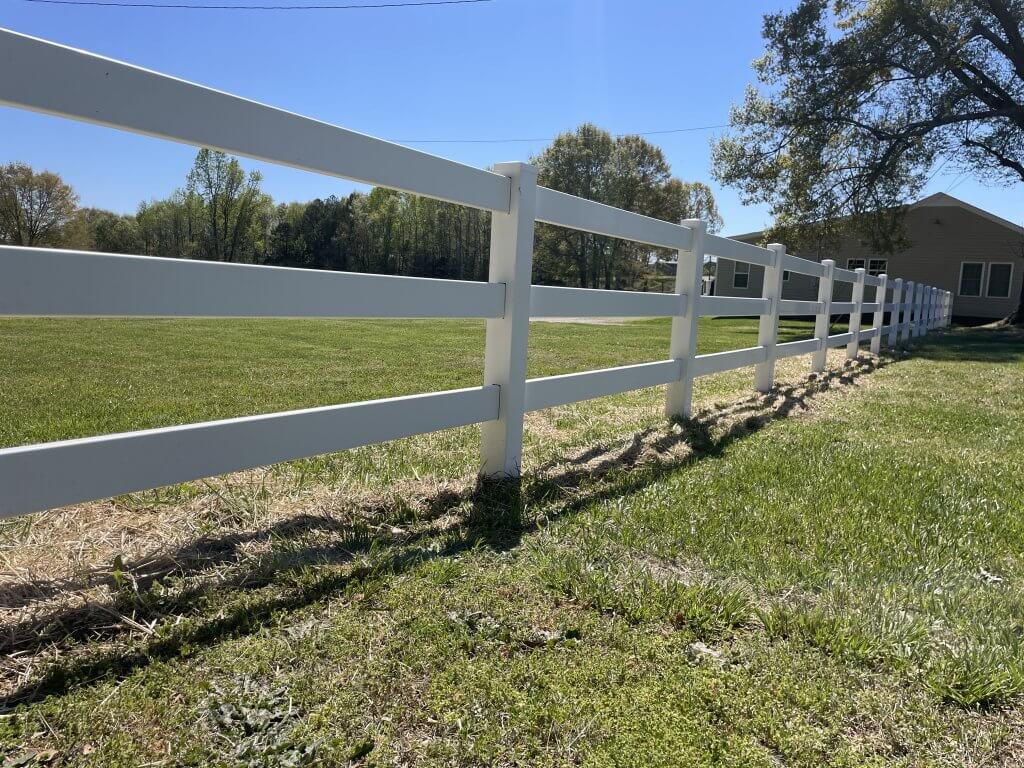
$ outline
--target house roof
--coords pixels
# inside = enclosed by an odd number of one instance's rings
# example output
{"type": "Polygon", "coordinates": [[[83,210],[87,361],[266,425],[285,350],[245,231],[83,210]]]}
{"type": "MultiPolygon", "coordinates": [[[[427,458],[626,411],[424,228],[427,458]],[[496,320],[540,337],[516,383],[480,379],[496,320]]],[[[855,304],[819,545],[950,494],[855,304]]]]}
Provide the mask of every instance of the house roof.
{"type": "MultiPolygon", "coordinates": [[[[1024,235],[1024,227],[1005,219],[943,192],[939,192],[928,196],[909,205],[908,210],[926,207],[958,207],[968,211],[988,220],[1005,227],[1017,234],[1024,235]]],[[[741,240],[756,239],[763,235],[764,230],[727,236],[732,239],[741,240]]]]}

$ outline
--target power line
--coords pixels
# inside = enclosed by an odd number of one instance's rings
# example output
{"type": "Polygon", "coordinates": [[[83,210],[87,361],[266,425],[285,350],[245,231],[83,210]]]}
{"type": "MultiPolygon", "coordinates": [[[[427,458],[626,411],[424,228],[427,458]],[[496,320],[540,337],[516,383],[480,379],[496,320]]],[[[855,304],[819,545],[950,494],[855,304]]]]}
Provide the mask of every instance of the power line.
{"type": "MultiPolygon", "coordinates": [[[[392,140],[397,143],[406,144],[486,144],[551,142],[556,137],[538,137],[534,138],[479,139],[440,139],[418,140],[398,139],[392,140]]],[[[700,126],[641,132],[631,132],[615,134],[616,138],[628,135],[646,136],[672,134],[718,129],[729,127],[725,124],[718,125],[700,126]]]]}
{"type": "Polygon", "coordinates": [[[969,172],[965,171],[957,178],[946,188],[945,193],[947,194],[949,193],[963,182],[967,177],[968,173],[969,172]]]}
{"type": "Polygon", "coordinates": [[[110,0],[22,0],[26,2],[71,6],[82,6],[121,8],[208,10],[271,11],[344,10],[417,7],[472,4],[492,2],[494,0],[413,0],[409,2],[388,2],[357,4],[277,5],[244,5],[165,3],[110,0]]]}

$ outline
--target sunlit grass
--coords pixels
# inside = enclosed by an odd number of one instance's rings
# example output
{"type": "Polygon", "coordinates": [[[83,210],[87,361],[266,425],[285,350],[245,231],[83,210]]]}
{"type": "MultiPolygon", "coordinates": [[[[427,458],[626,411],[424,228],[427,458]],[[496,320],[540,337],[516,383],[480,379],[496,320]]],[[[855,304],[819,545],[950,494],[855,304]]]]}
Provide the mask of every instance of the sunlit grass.
{"type": "MultiPolygon", "coordinates": [[[[529,472],[520,487],[473,487],[476,433],[465,429],[290,465],[286,471],[218,480],[157,505],[150,495],[37,518],[5,532],[9,599],[34,594],[21,611],[7,611],[8,670],[26,670],[16,713],[0,720],[0,742],[14,755],[53,749],[62,764],[374,765],[915,766],[1015,765],[1024,743],[1024,472],[1024,339],[1013,331],[977,330],[930,337],[911,354],[800,384],[805,358],[780,369],[788,384],[767,399],[750,395],[750,370],[703,381],[697,420],[672,427],[661,418],[662,390],[649,390],[538,414],[528,425],[529,472]],[[50,564],[66,548],[86,555],[50,564]]],[[[175,364],[186,360],[184,337],[150,360],[161,375],[141,388],[135,411],[89,406],[68,414],[52,391],[38,395],[53,417],[26,429],[31,376],[18,377],[8,443],[124,424],[277,409],[418,384],[416,368],[451,342],[437,328],[413,335],[408,367],[386,357],[347,378],[320,361],[340,337],[325,323],[318,342],[267,341],[269,365],[257,362],[243,394],[220,390],[193,407],[176,393],[175,364]]],[[[535,325],[532,375],[656,359],[665,353],[668,326],[655,321],[626,326],[535,325]]],[[[480,346],[473,357],[430,373],[432,389],[478,382],[480,346]]],[[[730,321],[711,326],[704,338],[728,348],[751,345],[752,323],[730,321]]],[[[238,372],[261,343],[240,331],[220,370],[238,372]]],[[[98,376],[61,385],[92,396],[117,389],[98,376]]],[[[195,378],[220,364],[210,359],[189,375],[195,378]]],[[[73,344],[54,357],[74,365],[73,344]]],[[[76,348],[103,355],[97,339],[76,348]]],[[[408,348],[407,335],[388,354],[408,348]]]]}

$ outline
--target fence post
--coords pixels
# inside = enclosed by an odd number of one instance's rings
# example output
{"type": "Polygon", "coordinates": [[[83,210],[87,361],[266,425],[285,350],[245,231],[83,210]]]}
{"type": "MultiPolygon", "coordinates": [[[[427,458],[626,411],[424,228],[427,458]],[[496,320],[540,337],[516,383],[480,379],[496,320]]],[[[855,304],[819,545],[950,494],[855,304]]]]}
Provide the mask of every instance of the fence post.
{"type": "Polygon", "coordinates": [[[909,334],[913,300],[915,285],[913,281],[906,281],[902,303],[902,316],[899,342],[904,345],[907,342],[909,334]]]}
{"type": "Polygon", "coordinates": [[[696,353],[697,335],[704,255],[705,222],[699,219],[691,219],[681,222],[692,232],[691,249],[677,251],[677,269],[674,293],[685,294],[683,313],[672,318],[669,357],[681,361],[681,378],[667,386],[666,403],[666,417],[671,418],[690,418],[692,414],[693,373],[692,366],[696,353]]]}
{"type": "Polygon", "coordinates": [[[888,336],[887,346],[891,347],[895,347],[897,343],[900,325],[901,313],[901,306],[903,291],[903,278],[896,278],[893,283],[892,294],[892,309],[890,315],[889,335],[888,336]]]}
{"type": "Polygon", "coordinates": [[[931,286],[927,286],[924,302],[925,303],[924,312],[924,323],[922,335],[928,335],[930,332],[932,327],[931,323],[934,297],[934,288],[931,286]]]}
{"type": "Polygon", "coordinates": [[[953,312],[954,299],[952,291],[947,291],[946,323],[946,328],[951,327],[953,312]]]}
{"type": "Polygon", "coordinates": [[[521,468],[531,276],[534,239],[537,169],[529,164],[514,162],[495,165],[495,171],[511,179],[510,213],[492,212],[489,269],[489,281],[505,284],[505,316],[486,320],[486,338],[484,384],[500,386],[498,420],[483,423],[481,448],[482,474],[489,477],[517,477],[521,468]]]}
{"type": "Polygon", "coordinates": [[[916,294],[913,331],[912,336],[916,338],[920,337],[923,332],[923,318],[925,293],[927,287],[923,284],[918,284],[916,294]]]}
{"type": "Polygon", "coordinates": [[[769,301],[769,314],[761,315],[759,321],[758,346],[765,347],[765,360],[757,365],[755,371],[755,389],[763,393],[768,392],[773,388],[776,363],[776,344],[777,344],[780,301],[782,297],[784,268],[783,264],[786,248],[783,244],[773,243],[766,246],[773,254],[773,264],[764,268],[762,298],[769,301]]]}
{"type": "Polygon", "coordinates": [[[924,336],[928,325],[925,321],[925,313],[928,309],[928,286],[921,286],[921,308],[918,314],[918,336],[924,336]]]}
{"type": "Polygon", "coordinates": [[[923,286],[919,283],[915,283],[914,288],[914,292],[911,299],[911,306],[910,323],[908,333],[908,337],[913,340],[917,335],[920,316],[920,299],[923,286]]]}
{"type": "Polygon", "coordinates": [[[886,296],[888,285],[888,276],[885,274],[879,275],[880,283],[875,292],[875,301],[879,306],[875,312],[873,318],[874,335],[871,341],[870,350],[872,354],[879,355],[881,350],[881,346],[884,329],[884,320],[886,296]]]}
{"type": "Polygon", "coordinates": [[[827,362],[828,346],[828,339],[830,328],[832,298],[834,278],[835,261],[827,259],[821,262],[826,274],[819,279],[818,303],[822,303],[822,311],[816,315],[814,337],[819,340],[819,348],[812,356],[812,372],[821,372],[825,370],[827,362]]]}
{"type": "Polygon", "coordinates": [[[847,360],[857,359],[859,353],[860,333],[862,322],[862,314],[866,272],[864,268],[857,268],[855,272],[856,278],[853,285],[852,298],[854,306],[850,314],[849,325],[849,331],[853,336],[847,346],[847,360]]]}

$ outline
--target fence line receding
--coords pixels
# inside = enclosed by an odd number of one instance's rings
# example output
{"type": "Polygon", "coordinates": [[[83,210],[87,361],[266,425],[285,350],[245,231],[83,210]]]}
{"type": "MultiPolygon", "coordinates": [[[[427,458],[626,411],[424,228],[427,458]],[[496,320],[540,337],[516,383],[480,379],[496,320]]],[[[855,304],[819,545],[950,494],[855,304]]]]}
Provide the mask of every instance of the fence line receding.
{"type": "Polygon", "coordinates": [[[384,318],[483,318],[487,324],[484,377],[478,387],[0,449],[0,518],[23,514],[459,426],[482,424],[481,473],[488,476],[517,476],[521,465],[523,422],[525,412],[665,384],[667,418],[689,418],[694,378],[753,365],[757,390],[771,389],[777,359],[811,353],[813,370],[823,370],[827,349],[845,347],[851,359],[866,342],[874,353],[950,324],[951,292],[907,281],[837,268],[833,261],[814,262],[788,254],[781,244],[763,248],[707,233],[704,221],[665,222],[538,186],[534,167],[509,162],[485,171],[100,56],[0,29],[0,104],[43,112],[479,208],[492,212],[489,282],[430,279],[0,246],[0,316],[384,318]],[[675,290],[670,295],[530,285],[534,228],[536,221],[677,251],[675,290]],[[550,317],[672,317],[671,337],[666,360],[534,379],[525,378],[529,318],[550,317]],[[701,296],[702,267],[711,256],[763,267],[762,298],[701,296]],[[759,317],[756,347],[697,355],[697,320],[703,316],[759,317]],[[783,271],[802,273],[819,279],[818,301],[782,300],[783,271]],[[778,344],[779,316],[816,316],[814,338],[778,344]],[[852,284],[852,301],[832,302],[835,281],[852,284]],[[830,316],[850,314],[849,330],[831,335],[830,316]],[[863,313],[872,313],[872,328],[861,328],[863,313]]]}

